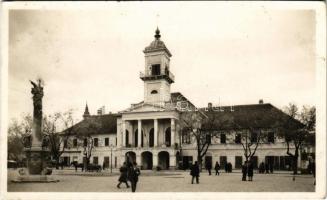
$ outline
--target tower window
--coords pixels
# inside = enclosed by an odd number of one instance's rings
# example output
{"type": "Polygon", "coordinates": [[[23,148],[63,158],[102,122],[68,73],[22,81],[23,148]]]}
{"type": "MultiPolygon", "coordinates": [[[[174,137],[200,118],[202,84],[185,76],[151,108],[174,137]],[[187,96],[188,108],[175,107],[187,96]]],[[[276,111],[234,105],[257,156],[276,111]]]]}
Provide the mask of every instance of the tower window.
{"type": "Polygon", "coordinates": [[[155,64],[153,65],[152,66],[152,75],[160,75],[160,64],[155,64]]]}
{"type": "Polygon", "coordinates": [[[157,94],[158,93],[157,90],[153,90],[152,89],[151,94],[157,94]]]}

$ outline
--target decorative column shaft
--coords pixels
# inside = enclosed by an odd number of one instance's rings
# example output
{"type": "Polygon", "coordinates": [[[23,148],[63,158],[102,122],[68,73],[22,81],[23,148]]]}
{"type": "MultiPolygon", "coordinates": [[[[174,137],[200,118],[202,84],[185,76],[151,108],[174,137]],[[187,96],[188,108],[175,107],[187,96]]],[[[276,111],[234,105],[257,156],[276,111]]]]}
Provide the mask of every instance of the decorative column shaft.
{"type": "Polygon", "coordinates": [[[175,124],[175,119],[171,118],[171,146],[174,147],[175,143],[175,133],[176,129],[175,124]]]}
{"type": "Polygon", "coordinates": [[[122,120],[122,135],[123,139],[122,137],[123,144],[122,142],[122,147],[126,147],[126,124],[125,120],[122,120]]]}
{"type": "Polygon", "coordinates": [[[154,147],[157,147],[158,145],[158,119],[154,119],[154,147]]]}
{"type": "Polygon", "coordinates": [[[141,147],[141,143],[142,131],[142,121],[140,120],[138,120],[138,137],[137,141],[138,141],[137,147],[141,147]]]}

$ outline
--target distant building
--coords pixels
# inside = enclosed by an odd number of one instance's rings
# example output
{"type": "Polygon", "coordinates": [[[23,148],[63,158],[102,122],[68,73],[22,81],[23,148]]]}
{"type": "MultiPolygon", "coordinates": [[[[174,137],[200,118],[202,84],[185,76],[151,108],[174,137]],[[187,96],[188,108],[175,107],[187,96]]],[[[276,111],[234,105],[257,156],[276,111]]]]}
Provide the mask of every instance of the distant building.
{"type": "MultiPolygon", "coordinates": [[[[181,113],[190,108],[196,108],[185,96],[178,92],[171,93],[170,86],[176,80],[170,69],[170,60],[172,55],[161,39],[160,31],[156,29],[154,41],[144,49],[145,59],[145,70],[139,74],[144,84],[144,100],[138,103],[133,104],[128,108],[116,114],[105,114],[101,111],[96,115],[91,115],[86,104],[83,120],[73,127],[79,128],[80,132],[86,132],[93,137],[94,147],[91,159],[92,163],[109,166],[111,161],[114,167],[119,167],[127,159],[138,162],[142,169],[154,169],[158,167],[165,169],[188,168],[190,164],[197,159],[196,145],[194,139],[189,133],[182,133],[179,123],[181,113]],[[92,129],[84,127],[90,120],[98,123],[98,127],[92,129]]],[[[273,127],[275,118],[268,118],[268,113],[273,111],[283,115],[285,114],[273,106],[260,100],[259,104],[247,105],[239,105],[219,107],[217,111],[211,112],[214,107],[210,103],[207,108],[199,109],[205,113],[213,113],[217,117],[224,115],[230,117],[236,121],[247,118],[249,126],[267,133],[267,142],[260,145],[253,159],[255,166],[262,162],[270,163],[275,169],[287,169],[291,164],[291,159],[286,154],[286,146],[282,139],[277,138],[277,131],[273,127]]],[[[245,127],[235,127],[235,124],[224,124],[226,125],[211,138],[211,143],[204,160],[214,163],[218,161],[222,167],[229,161],[234,168],[240,168],[244,160],[244,152],[239,140],[238,134],[249,130],[245,127]]],[[[62,160],[68,164],[74,161],[83,162],[83,140],[79,137],[71,137],[67,150],[62,156],[62,160]]]]}

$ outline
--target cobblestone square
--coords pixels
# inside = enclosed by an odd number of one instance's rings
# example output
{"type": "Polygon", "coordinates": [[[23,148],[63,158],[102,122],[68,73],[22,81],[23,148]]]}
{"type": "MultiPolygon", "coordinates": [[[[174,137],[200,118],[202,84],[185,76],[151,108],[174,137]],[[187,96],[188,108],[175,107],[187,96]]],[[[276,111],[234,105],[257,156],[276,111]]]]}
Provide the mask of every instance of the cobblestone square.
{"type": "MultiPolygon", "coordinates": [[[[262,174],[255,174],[253,182],[246,181],[246,182],[241,181],[241,173],[237,172],[229,173],[223,173],[219,176],[212,175],[210,176],[203,171],[200,176],[200,184],[191,184],[191,178],[188,171],[168,171],[162,172],[142,171],[137,187],[137,192],[315,192],[315,187],[313,184],[314,180],[312,176],[308,175],[297,175],[294,182],[292,179],[293,176],[288,173],[262,174]]],[[[55,176],[61,181],[57,183],[25,183],[21,184],[8,182],[8,192],[132,192],[123,184],[121,185],[121,189],[116,188],[119,173],[115,172],[111,175],[109,172],[97,173],[90,173],[84,174],[70,170],[70,172],[61,173],[61,174],[55,172],[55,176]]]]}

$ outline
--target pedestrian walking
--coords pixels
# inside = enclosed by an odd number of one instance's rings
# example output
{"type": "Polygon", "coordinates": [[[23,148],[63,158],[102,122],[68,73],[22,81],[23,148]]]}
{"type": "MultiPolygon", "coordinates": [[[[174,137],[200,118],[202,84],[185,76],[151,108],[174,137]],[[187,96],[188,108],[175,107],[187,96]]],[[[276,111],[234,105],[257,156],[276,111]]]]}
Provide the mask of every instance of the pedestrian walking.
{"type": "Polygon", "coordinates": [[[206,169],[208,170],[209,176],[211,175],[212,163],[209,161],[207,161],[206,164],[206,169]]]}
{"type": "Polygon", "coordinates": [[[247,171],[247,163],[246,160],[242,166],[242,181],[246,181],[247,171]]]}
{"type": "Polygon", "coordinates": [[[215,165],[215,171],[216,173],[215,174],[219,176],[220,164],[219,166],[218,160],[215,165]]]}
{"type": "Polygon", "coordinates": [[[128,174],[128,178],[131,182],[131,186],[132,192],[135,192],[136,191],[137,183],[139,179],[138,178],[140,174],[140,170],[137,166],[137,163],[135,162],[134,161],[132,165],[129,169],[128,174]]]}
{"type": "Polygon", "coordinates": [[[127,162],[124,162],[122,167],[120,169],[120,176],[118,180],[119,182],[117,186],[117,188],[120,188],[121,183],[125,183],[127,188],[129,188],[128,182],[127,181],[127,177],[128,169],[126,163],[127,162]]]}
{"type": "Polygon", "coordinates": [[[253,166],[252,162],[248,162],[247,169],[248,181],[252,181],[253,179],[253,166]]]}
{"type": "Polygon", "coordinates": [[[265,169],[267,175],[269,172],[269,164],[267,163],[265,163],[265,169]]]}
{"type": "Polygon", "coordinates": [[[196,160],[195,162],[191,167],[190,175],[192,176],[192,180],[191,184],[193,184],[194,180],[194,178],[196,179],[196,183],[199,184],[199,172],[200,174],[198,163],[196,160]]]}

